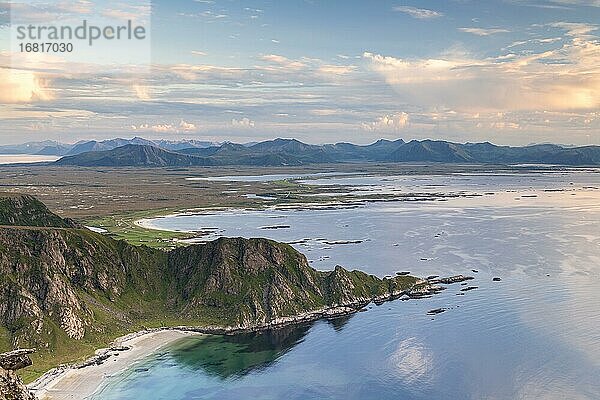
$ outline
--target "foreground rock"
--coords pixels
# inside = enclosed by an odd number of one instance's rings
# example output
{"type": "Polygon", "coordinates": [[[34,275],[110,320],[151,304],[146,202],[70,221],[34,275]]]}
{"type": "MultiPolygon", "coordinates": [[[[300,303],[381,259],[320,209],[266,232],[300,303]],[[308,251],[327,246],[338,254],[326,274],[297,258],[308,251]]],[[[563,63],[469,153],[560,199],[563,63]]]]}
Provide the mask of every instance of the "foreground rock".
{"type": "Polygon", "coordinates": [[[35,400],[36,398],[33,394],[32,395],[14,371],[27,367],[33,363],[27,354],[33,353],[33,350],[27,350],[18,350],[6,353],[0,354],[0,400],[35,400]]]}

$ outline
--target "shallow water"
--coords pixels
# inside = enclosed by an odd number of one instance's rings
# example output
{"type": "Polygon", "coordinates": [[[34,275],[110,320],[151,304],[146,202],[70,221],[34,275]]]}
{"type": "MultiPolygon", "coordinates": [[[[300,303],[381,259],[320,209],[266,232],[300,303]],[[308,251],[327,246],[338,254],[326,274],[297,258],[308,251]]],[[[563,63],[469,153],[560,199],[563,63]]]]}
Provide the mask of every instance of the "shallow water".
{"type": "Polygon", "coordinates": [[[293,180],[303,178],[335,176],[354,175],[354,173],[333,172],[329,173],[315,173],[293,174],[274,174],[252,175],[232,175],[222,176],[200,177],[189,177],[185,180],[196,181],[207,181],[230,182],[267,182],[283,180],[293,180]]]}
{"type": "Polygon", "coordinates": [[[428,190],[432,180],[440,193],[464,191],[483,195],[441,201],[368,203],[356,208],[317,210],[281,210],[222,212],[203,215],[169,217],[152,221],[156,227],[185,230],[219,227],[214,236],[263,236],[294,243],[318,269],[331,269],[336,263],[383,276],[406,270],[418,275],[467,273],[477,278],[469,284],[479,288],[464,293],[462,285],[452,285],[441,294],[430,299],[389,302],[343,320],[317,322],[311,325],[262,334],[184,339],[151,357],[110,382],[96,399],[528,399],[600,399],[600,210],[600,176],[592,171],[583,173],[490,177],[472,176],[456,181],[441,177],[400,177],[395,181],[387,177],[350,177],[320,180],[318,184],[351,184],[365,189],[428,190]],[[448,310],[432,318],[426,311],[442,306],[448,310]],[[282,225],[290,228],[260,229],[282,225]],[[492,282],[493,277],[503,278],[501,282],[492,282]]]}
{"type": "Polygon", "coordinates": [[[33,163],[42,162],[52,162],[57,160],[61,157],[56,156],[34,155],[17,154],[17,155],[0,154],[0,165],[19,164],[33,163]]]}

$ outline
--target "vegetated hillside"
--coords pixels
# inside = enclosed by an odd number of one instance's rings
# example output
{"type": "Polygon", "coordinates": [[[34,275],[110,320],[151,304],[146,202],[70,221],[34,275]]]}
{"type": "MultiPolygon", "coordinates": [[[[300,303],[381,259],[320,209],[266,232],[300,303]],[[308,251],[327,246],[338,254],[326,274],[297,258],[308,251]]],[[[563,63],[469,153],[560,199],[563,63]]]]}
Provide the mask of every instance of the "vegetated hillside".
{"type": "MultiPolygon", "coordinates": [[[[258,328],[292,321],[296,318],[316,318],[328,313],[348,312],[337,307],[346,306],[354,310],[376,298],[386,298],[422,284],[417,278],[406,276],[383,279],[357,271],[348,271],[340,267],[328,272],[317,271],[310,267],[305,257],[288,245],[264,239],[222,238],[210,243],[180,248],[167,253],[142,246],[134,246],[85,229],[65,228],[66,220],[61,228],[16,226],[0,228],[0,351],[21,347],[38,348],[36,366],[40,372],[49,367],[92,352],[97,347],[120,335],[146,327],[183,325],[204,327],[214,332],[238,329],[258,328]]],[[[33,203],[25,209],[39,207],[39,201],[24,195],[22,200],[33,203]]],[[[28,214],[32,224],[40,220],[40,216],[28,214]]],[[[47,209],[43,208],[40,213],[47,214],[47,209]]],[[[22,225],[28,221],[20,218],[22,225]]]]}
{"type": "Polygon", "coordinates": [[[370,145],[362,146],[346,143],[319,145],[309,145],[294,139],[277,139],[249,145],[226,143],[221,145],[202,148],[196,147],[169,152],[150,145],[128,145],[105,151],[93,151],[60,159],[56,164],[63,165],[96,166],[171,166],[216,165],[292,166],[321,163],[363,162],[400,162],[481,163],[507,164],[530,163],[573,165],[600,165],[600,146],[591,146],[566,148],[555,145],[535,145],[522,147],[497,146],[490,143],[470,143],[462,144],[443,141],[426,140],[405,142],[401,140],[392,141],[380,140],[370,145]]]}
{"type": "Polygon", "coordinates": [[[32,196],[27,195],[4,193],[0,193],[0,225],[28,226],[35,227],[75,228],[78,225],[73,221],[67,219],[63,219],[53,213],[41,202],[32,196]]]}

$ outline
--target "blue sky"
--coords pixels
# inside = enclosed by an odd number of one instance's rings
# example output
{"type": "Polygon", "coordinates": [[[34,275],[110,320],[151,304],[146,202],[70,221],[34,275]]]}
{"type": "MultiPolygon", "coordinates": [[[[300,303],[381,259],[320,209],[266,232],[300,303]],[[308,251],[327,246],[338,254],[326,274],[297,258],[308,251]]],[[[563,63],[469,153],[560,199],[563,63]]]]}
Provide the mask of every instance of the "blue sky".
{"type": "Polygon", "coordinates": [[[531,143],[600,144],[600,42],[599,35],[600,0],[397,1],[317,0],[259,1],[181,0],[169,1],[85,0],[43,1],[31,0],[0,6],[0,66],[0,143],[12,143],[27,140],[59,139],[66,142],[92,138],[144,136],[150,138],[194,138],[212,140],[249,141],[291,136],[312,143],[347,141],[367,144],[380,138],[441,139],[461,142],[480,141],[519,145],[531,143]],[[11,34],[18,23],[77,25],[84,19],[97,25],[121,24],[129,19],[149,29],[146,42],[100,42],[89,49],[79,43],[73,55],[20,53],[11,34]]]}

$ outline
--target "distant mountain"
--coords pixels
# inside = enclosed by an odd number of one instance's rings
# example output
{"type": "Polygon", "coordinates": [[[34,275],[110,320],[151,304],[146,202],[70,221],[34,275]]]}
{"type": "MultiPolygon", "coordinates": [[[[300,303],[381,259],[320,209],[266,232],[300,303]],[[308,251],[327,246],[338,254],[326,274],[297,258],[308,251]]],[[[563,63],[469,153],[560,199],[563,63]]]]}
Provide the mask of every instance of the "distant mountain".
{"type": "Polygon", "coordinates": [[[172,152],[149,145],[139,145],[130,144],[110,150],[102,151],[91,151],[71,156],[67,156],[56,161],[56,164],[63,165],[115,167],[132,167],[139,166],[154,167],[177,166],[212,165],[211,160],[189,155],[172,152]]]}
{"type": "MultiPolygon", "coordinates": [[[[11,145],[4,145],[0,146],[0,154],[37,154],[44,149],[50,147],[60,146],[61,144],[55,141],[51,141],[47,141],[33,142],[29,142],[21,144],[11,145]]],[[[44,154],[47,155],[52,155],[50,154],[44,154]]]]}
{"type": "Polygon", "coordinates": [[[80,142],[76,143],[69,151],[66,155],[71,155],[80,154],[85,152],[96,151],[102,151],[112,149],[107,146],[105,146],[99,142],[95,141],[90,141],[80,142]]]}
{"type": "Polygon", "coordinates": [[[67,155],[75,155],[93,151],[106,151],[125,146],[130,144],[156,146],[156,144],[149,140],[137,137],[132,138],[134,139],[125,139],[119,138],[102,141],[99,142],[94,140],[78,142],[71,148],[67,155]]]}
{"type": "Polygon", "coordinates": [[[414,140],[400,146],[390,154],[385,161],[406,162],[419,162],[423,161],[432,162],[455,163],[462,163],[477,162],[463,147],[463,145],[441,141],[433,141],[429,140],[419,141],[414,140]]]}
{"type": "Polygon", "coordinates": [[[219,146],[221,143],[207,141],[191,140],[182,140],[178,141],[164,140],[157,140],[153,141],[156,146],[168,150],[180,150],[190,148],[205,148],[213,146],[219,146]]]}
{"type": "Polygon", "coordinates": [[[179,140],[150,140],[139,137],[135,137],[131,139],[119,138],[101,141],[92,140],[80,141],[74,144],[67,144],[54,141],[50,141],[30,142],[22,144],[0,146],[0,154],[18,154],[49,155],[56,156],[75,155],[92,151],[105,151],[110,150],[130,144],[141,145],[147,145],[161,148],[167,150],[179,150],[193,148],[204,148],[212,146],[220,146],[222,143],[189,139],[179,140]]]}
{"type": "MultiPolygon", "coordinates": [[[[140,145],[130,144],[109,150],[93,150],[70,157],[64,157],[55,163],[62,165],[97,166],[184,166],[207,165],[293,166],[319,163],[384,162],[428,162],[451,163],[508,164],[530,163],[539,164],[582,165],[600,165],[600,146],[590,146],[565,148],[557,145],[544,144],[521,147],[498,146],[490,143],[468,143],[464,144],[430,140],[404,142],[400,139],[395,141],[381,140],[369,145],[363,146],[347,143],[316,145],[306,144],[294,139],[276,139],[249,145],[226,143],[216,146],[187,148],[174,151],[168,151],[149,144],[140,145]]],[[[98,147],[92,144],[91,149],[98,147]]]]}
{"type": "Polygon", "coordinates": [[[51,145],[47,146],[46,146],[40,150],[35,153],[35,155],[61,156],[68,154],[72,147],[71,145],[64,145],[59,143],[51,145]]]}

